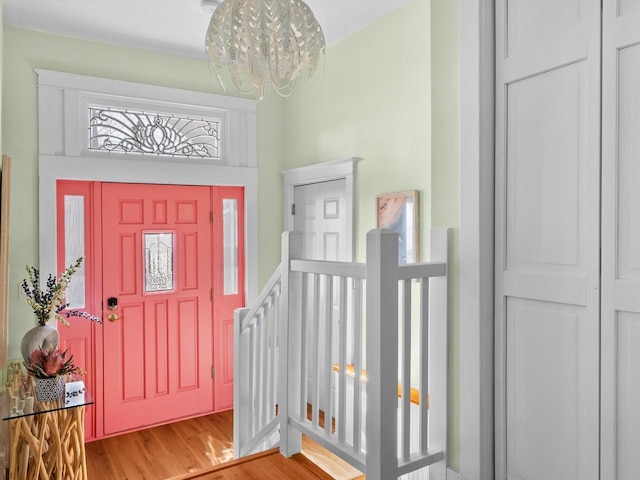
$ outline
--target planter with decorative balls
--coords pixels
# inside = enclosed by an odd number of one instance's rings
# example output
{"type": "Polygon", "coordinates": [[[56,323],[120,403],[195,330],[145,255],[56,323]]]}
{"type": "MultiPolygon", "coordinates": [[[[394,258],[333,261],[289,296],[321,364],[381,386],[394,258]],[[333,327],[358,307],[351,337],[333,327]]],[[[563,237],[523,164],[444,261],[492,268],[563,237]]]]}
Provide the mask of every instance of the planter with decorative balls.
{"type": "Polygon", "coordinates": [[[34,377],[37,399],[41,402],[52,401],[60,399],[63,394],[65,381],[67,376],[75,373],[82,374],[81,369],[73,363],[73,355],[69,355],[67,350],[63,351],[57,348],[49,349],[42,349],[38,348],[32,352],[26,365],[27,371],[30,376],[34,377]]]}

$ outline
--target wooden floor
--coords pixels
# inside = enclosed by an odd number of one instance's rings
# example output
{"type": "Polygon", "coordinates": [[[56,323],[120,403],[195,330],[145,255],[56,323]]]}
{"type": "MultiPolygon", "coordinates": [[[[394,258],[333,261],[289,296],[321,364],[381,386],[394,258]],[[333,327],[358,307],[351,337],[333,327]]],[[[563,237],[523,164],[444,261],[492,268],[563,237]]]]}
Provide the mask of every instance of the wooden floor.
{"type": "Polygon", "coordinates": [[[350,480],[363,477],[361,473],[307,438],[303,437],[303,455],[290,459],[283,458],[277,451],[270,451],[249,462],[242,460],[222,465],[233,460],[233,413],[229,411],[183,421],[87,443],[86,447],[88,478],[92,480],[180,480],[193,478],[198,479],[259,479],[263,480],[290,478],[305,480],[329,479],[350,480]]]}

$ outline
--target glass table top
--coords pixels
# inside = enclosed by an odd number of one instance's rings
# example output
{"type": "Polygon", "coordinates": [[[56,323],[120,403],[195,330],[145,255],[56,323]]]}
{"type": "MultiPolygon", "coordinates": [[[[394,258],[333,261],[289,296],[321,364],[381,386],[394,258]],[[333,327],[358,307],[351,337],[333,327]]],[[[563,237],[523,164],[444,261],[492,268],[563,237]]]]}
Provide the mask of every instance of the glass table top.
{"type": "Polygon", "coordinates": [[[93,404],[94,400],[83,383],[77,383],[83,379],[66,377],[62,396],[56,400],[44,401],[39,401],[35,386],[35,379],[26,376],[21,372],[12,371],[8,374],[2,398],[2,404],[0,410],[3,420],[9,420],[37,415],[44,413],[64,410],[93,404]]]}

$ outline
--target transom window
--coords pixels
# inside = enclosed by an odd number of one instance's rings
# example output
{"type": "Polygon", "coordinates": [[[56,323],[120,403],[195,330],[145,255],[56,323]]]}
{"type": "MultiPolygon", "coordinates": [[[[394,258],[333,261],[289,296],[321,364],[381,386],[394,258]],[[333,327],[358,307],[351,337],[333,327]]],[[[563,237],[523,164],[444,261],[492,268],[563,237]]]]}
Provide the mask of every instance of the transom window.
{"type": "Polygon", "coordinates": [[[89,120],[88,149],[95,151],[135,154],[145,154],[220,159],[220,120],[211,118],[196,118],[185,115],[177,115],[102,106],[87,106],[89,120]]]}

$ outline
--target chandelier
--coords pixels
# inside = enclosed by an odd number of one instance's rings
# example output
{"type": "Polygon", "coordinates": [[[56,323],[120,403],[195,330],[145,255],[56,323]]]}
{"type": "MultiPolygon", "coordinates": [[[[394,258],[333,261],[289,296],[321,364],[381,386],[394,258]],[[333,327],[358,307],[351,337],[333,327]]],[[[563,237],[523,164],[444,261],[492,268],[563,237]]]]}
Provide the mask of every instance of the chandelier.
{"type": "Polygon", "coordinates": [[[226,84],[231,83],[239,93],[263,98],[266,90],[271,88],[284,97],[291,95],[300,80],[310,81],[318,66],[319,60],[325,49],[324,33],[308,5],[301,0],[225,0],[221,2],[213,0],[219,4],[213,13],[207,33],[205,46],[220,83],[226,92],[226,84]]]}

